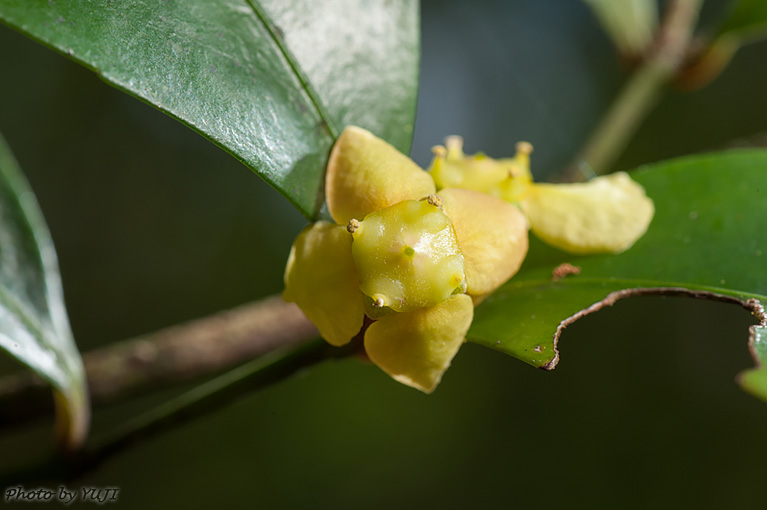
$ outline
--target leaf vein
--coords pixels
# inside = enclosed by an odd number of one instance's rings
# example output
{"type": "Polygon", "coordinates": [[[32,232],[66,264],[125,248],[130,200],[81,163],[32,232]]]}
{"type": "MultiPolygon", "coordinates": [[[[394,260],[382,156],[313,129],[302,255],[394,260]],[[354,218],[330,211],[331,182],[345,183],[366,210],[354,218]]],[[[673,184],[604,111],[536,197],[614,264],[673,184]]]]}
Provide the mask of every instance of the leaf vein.
{"type": "Polygon", "coordinates": [[[277,28],[271,19],[256,1],[252,0],[245,0],[249,5],[259,20],[264,26],[303,89],[326,128],[329,134],[335,141],[338,137],[339,132],[326,110],[316,91],[295,57],[278,34],[277,28]]]}

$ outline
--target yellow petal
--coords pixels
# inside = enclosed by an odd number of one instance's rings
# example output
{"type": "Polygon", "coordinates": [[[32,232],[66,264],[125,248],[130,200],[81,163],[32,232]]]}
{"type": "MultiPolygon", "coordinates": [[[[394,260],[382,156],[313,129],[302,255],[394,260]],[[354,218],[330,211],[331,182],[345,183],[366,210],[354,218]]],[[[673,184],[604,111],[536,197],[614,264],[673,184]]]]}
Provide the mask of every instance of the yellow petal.
{"type": "Polygon", "coordinates": [[[457,295],[437,305],[406,313],[394,313],[379,320],[370,325],[365,335],[365,347],[368,357],[382,369],[398,381],[427,393],[432,392],[440,382],[442,375],[459,349],[473,319],[473,305],[470,297],[466,295],[457,295]]]}
{"type": "Polygon", "coordinates": [[[351,250],[352,236],[342,227],[323,221],[312,224],[304,229],[293,244],[285,272],[285,289],[283,296],[286,301],[295,302],[315,325],[326,340],[333,345],[339,346],[347,343],[358,333],[362,326],[364,314],[363,296],[360,290],[351,250]]]}
{"type": "Polygon", "coordinates": [[[464,256],[464,266],[468,287],[468,293],[475,296],[492,292],[515,274],[524,260],[528,247],[528,226],[524,215],[514,206],[498,198],[474,191],[454,188],[440,190],[439,195],[443,201],[443,208],[453,223],[459,245],[464,256]]]}
{"type": "Polygon", "coordinates": [[[432,178],[409,158],[389,144],[365,130],[351,125],[345,129],[332,149],[328,165],[326,180],[326,194],[329,211],[337,223],[344,225],[352,218],[360,219],[372,212],[405,200],[416,200],[436,192],[432,178]]]}
{"type": "Polygon", "coordinates": [[[522,202],[522,209],[527,216],[534,234],[548,244],[574,254],[617,253],[628,249],[645,233],[654,214],[653,202],[645,194],[644,189],[623,172],[596,178],[586,183],[564,184],[535,184],[522,202]]]}

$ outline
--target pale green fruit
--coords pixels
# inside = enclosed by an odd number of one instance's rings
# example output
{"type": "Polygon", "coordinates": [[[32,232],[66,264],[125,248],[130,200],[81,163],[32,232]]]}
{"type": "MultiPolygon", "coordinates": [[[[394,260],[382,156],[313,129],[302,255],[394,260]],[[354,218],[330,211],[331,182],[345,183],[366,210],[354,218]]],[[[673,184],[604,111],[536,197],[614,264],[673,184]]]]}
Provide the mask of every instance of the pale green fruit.
{"type": "Polygon", "coordinates": [[[463,257],[451,222],[439,205],[442,201],[437,197],[431,196],[426,200],[418,201],[408,200],[368,214],[361,222],[351,221],[348,229],[353,232],[352,252],[362,292],[371,298],[377,307],[388,307],[399,312],[405,312],[441,303],[455,293],[463,293],[466,287],[463,257]]]}

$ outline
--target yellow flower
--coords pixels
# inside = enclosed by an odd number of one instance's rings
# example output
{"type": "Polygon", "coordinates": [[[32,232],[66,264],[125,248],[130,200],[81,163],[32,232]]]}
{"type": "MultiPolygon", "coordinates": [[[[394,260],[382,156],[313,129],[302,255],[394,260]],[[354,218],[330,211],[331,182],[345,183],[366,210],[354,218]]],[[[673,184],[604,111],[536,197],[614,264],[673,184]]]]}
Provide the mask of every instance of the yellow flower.
{"type": "Polygon", "coordinates": [[[329,212],[336,223],[321,221],[307,226],[295,241],[286,267],[284,299],[297,303],[329,343],[341,347],[360,333],[369,359],[398,381],[428,393],[433,391],[461,345],[473,318],[473,299],[478,299],[497,288],[517,272],[527,251],[527,222],[517,208],[501,200],[469,189],[445,188],[436,196],[433,178],[392,146],[359,127],[347,127],[331,151],[326,178],[326,193],[329,212]]]}
{"type": "Polygon", "coordinates": [[[586,183],[560,184],[534,183],[530,171],[531,144],[524,142],[518,143],[516,157],[496,160],[482,154],[466,155],[462,151],[463,140],[459,137],[453,136],[446,139],[446,147],[438,146],[434,148],[435,156],[429,169],[438,188],[464,188],[488,193],[519,206],[527,218],[534,234],[548,244],[574,254],[619,253],[631,247],[646,231],[654,214],[653,202],[646,196],[643,188],[623,172],[595,178],[586,183]]]}

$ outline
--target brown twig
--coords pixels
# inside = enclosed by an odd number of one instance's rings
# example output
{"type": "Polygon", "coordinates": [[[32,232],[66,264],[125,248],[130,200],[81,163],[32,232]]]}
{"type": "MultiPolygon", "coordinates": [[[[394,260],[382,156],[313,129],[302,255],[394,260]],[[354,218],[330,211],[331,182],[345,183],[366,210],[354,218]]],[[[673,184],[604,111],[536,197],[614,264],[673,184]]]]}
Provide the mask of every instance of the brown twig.
{"type": "MultiPolygon", "coordinates": [[[[297,306],[284,302],[278,295],[263,300],[89,352],[83,355],[92,403],[96,407],[112,403],[171,384],[190,380],[227,369],[280,348],[291,348],[318,336],[318,332],[297,306]]],[[[53,412],[53,403],[50,388],[39,378],[26,372],[0,379],[0,430],[53,412]]]]}
{"type": "Polygon", "coordinates": [[[125,422],[105,436],[90,441],[83,450],[66,457],[54,456],[42,462],[0,474],[0,487],[18,484],[36,484],[53,481],[57,482],[74,480],[86,473],[95,469],[104,461],[126,450],[138,442],[146,440],[178,426],[225,407],[246,395],[262,389],[319,363],[335,359],[342,359],[360,352],[363,338],[359,336],[342,348],[334,347],[319,339],[293,349],[276,351],[238,367],[125,422]]]}

